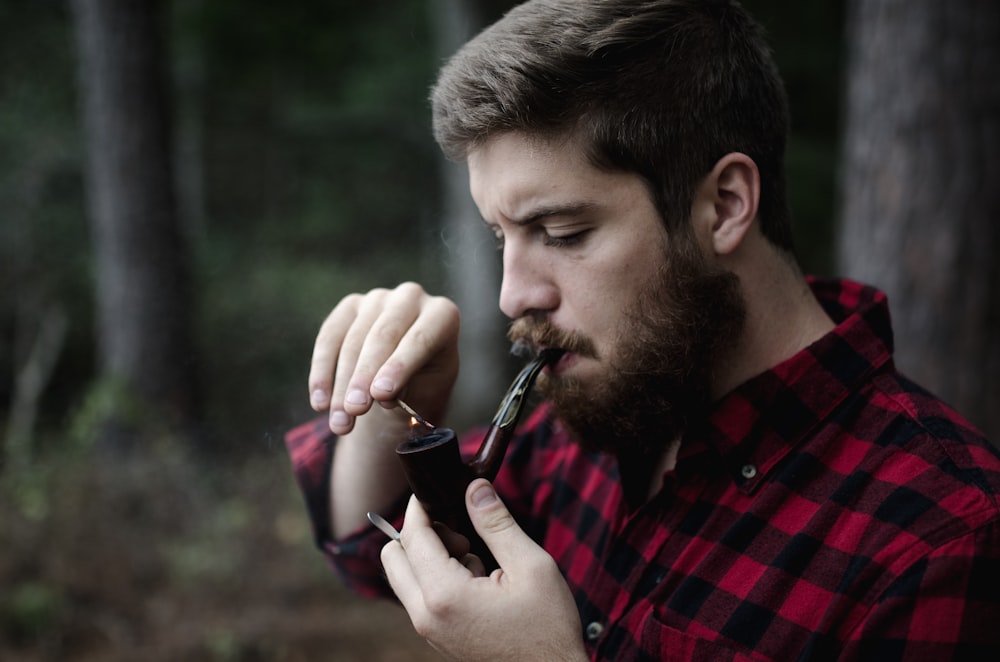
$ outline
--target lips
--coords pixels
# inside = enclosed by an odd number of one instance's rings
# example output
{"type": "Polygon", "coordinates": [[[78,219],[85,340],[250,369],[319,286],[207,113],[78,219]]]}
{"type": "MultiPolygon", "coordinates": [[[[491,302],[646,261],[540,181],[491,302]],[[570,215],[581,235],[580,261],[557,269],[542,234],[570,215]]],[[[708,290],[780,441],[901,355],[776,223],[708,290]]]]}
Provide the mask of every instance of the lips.
{"type": "Polygon", "coordinates": [[[552,361],[545,367],[545,371],[551,374],[557,375],[565,371],[576,360],[578,355],[573,352],[559,349],[554,351],[558,351],[562,353],[558,358],[552,361]]]}

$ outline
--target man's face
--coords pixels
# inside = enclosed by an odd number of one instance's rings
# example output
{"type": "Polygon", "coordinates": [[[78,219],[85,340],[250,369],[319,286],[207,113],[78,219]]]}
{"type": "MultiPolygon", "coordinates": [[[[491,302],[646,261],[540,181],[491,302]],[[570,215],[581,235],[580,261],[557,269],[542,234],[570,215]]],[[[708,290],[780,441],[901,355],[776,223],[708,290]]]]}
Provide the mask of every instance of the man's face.
{"type": "Polygon", "coordinates": [[[635,174],[603,171],[589,163],[580,147],[571,140],[548,140],[515,132],[500,134],[469,154],[468,162],[472,195],[487,225],[495,232],[503,247],[503,279],[499,307],[515,321],[510,334],[539,346],[558,346],[569,350],[540,383],[559,413],[588,446],[608,450],[631,446],[655,450],[670,442],[685,426],[687,416],[707,403],[709,376],[721,342],[730,343],[742,328],[742,301],[735,276],[708,268],[692,239],[668,238],[643,180],[635,174]]]}

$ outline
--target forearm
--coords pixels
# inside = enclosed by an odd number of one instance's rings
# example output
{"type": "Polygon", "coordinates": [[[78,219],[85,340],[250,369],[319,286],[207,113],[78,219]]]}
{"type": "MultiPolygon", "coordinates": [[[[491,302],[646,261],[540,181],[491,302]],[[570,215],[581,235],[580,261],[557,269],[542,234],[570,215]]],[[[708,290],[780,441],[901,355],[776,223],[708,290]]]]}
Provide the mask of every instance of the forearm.
{"type": "Polygon", "coordinates": [[[408,488],[401,466],[393,450],[409,433],[408,420],[397,409],[387,410],[375,405],[368,414],[359,417],[352,433],[338,438],[331,468],[329,496],[330,529],[335,539],[343,538],[367,524],[366,513],[370,511],[384,513],[401,499],[408,488]]]}
{"type": "MultiPolygon", "coordinates": [[[[330,431],[328,417],[321,417],[298,426],[287,433],[285,439],[295,477],[303,495],[314,531],[316,543],[330,561],[331,566],[347,587],[360,595],[371,597],[391,597],[391,591],[385,581],[378,555],[387,538],[373,527],[360,528],[352,535],[336,538],[331,530],[330,501],[331,463],[334,450],[340,442],[330,431]]],[[[402,512],[400,506],[406,503],[402,496],[399,503],[384,511],[386,515],[402,512]]]]}

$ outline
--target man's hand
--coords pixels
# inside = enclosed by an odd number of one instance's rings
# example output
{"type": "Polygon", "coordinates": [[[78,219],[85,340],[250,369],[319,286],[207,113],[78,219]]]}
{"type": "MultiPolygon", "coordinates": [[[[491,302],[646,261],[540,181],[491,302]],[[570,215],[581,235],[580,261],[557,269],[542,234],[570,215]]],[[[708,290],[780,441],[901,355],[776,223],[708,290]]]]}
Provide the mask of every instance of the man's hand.
{"type": "Polygon", "coordinates": [[[310,403],[317,412],[329,410],[331,431],[343,436],[353,429],[356,418],[368,412],[376,401],[392,407],[405,388],[409,403],[432,422],[439,420],[444,411],[458,372],[459,315],[455,304],[446,298],[430,296],[416,283],[404,283],[392,290],[378,289],[345,297],[325,320],[316,339],[309,378],[310,403]]]}
{"type": "Polygon", "coordinates": [[[329,411],[330,429],[340,437],[335,448],[330,484],[330,526],[335,538],[344,537],[367,523],[363,514],[369,510],[379,512],[389,507],[403,495],[407,485],[393,449],[408,435],[407,417],[391,410],[400,396],[431,422],[439,422],[444,414],[458,371],[459,314],[456,305],[446,298],[430,296],[417,284],[405,283],[391,290],[381,289],[345,297],[324,321],[316,339],[308,383],[311,406],[317,411],[329,411]]]}
{"type": "Polygon", "coordinates": [[[444,654],[458,660],[585,660],[579,615],[568,587],[551,556],[529,538],[515,522],[487,480],[479,479],[470,484],[465,500],[473,524],[501,567],[484,577],[481,563],[467,557],[461,560],[451,557],[416,498],[410,498],[400,542],[392,541],[383,548],[382,560],[389,582],[408,613],[417,632],[444,654]]]}

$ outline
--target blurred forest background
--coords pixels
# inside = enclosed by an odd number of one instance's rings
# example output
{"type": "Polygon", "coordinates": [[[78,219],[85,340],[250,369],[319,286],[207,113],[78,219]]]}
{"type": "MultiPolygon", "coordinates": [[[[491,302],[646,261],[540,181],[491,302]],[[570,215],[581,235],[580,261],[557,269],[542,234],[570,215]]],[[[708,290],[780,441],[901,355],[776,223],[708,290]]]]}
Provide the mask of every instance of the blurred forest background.
{"type": "MultiPolygon", "coordinates": [[[[434,660],[393,605],[364,603],[345,594],[312,547],[311,535],[284,451],[282,432],[309,417],[305,383],[314,332],[343,294],[415,279],[463,306],[465,399],[454,403],[450,426],[459,427],[492,413],[511,371],[496,306],[498,262],[465,192],[462,168],[442,161],[430,136],[427,91],[440,61],[470,34],[513,4],[499,0],[405,0],[333,3],[316,0],[177,0],[161,3],[127,0],[0,0],[0,423],[0,660],[434,660]]],[[[809,273],[849,275],[887,288],[896,318],[900,364],[998,438],[1000,286],[997,198],[1000,94],[993,70],[1000,41],[999,3],[881,0],[831,1],[746,0],[769,33],[790,94],[794,126],[788,161],[800,257],[809,273]]]]}

